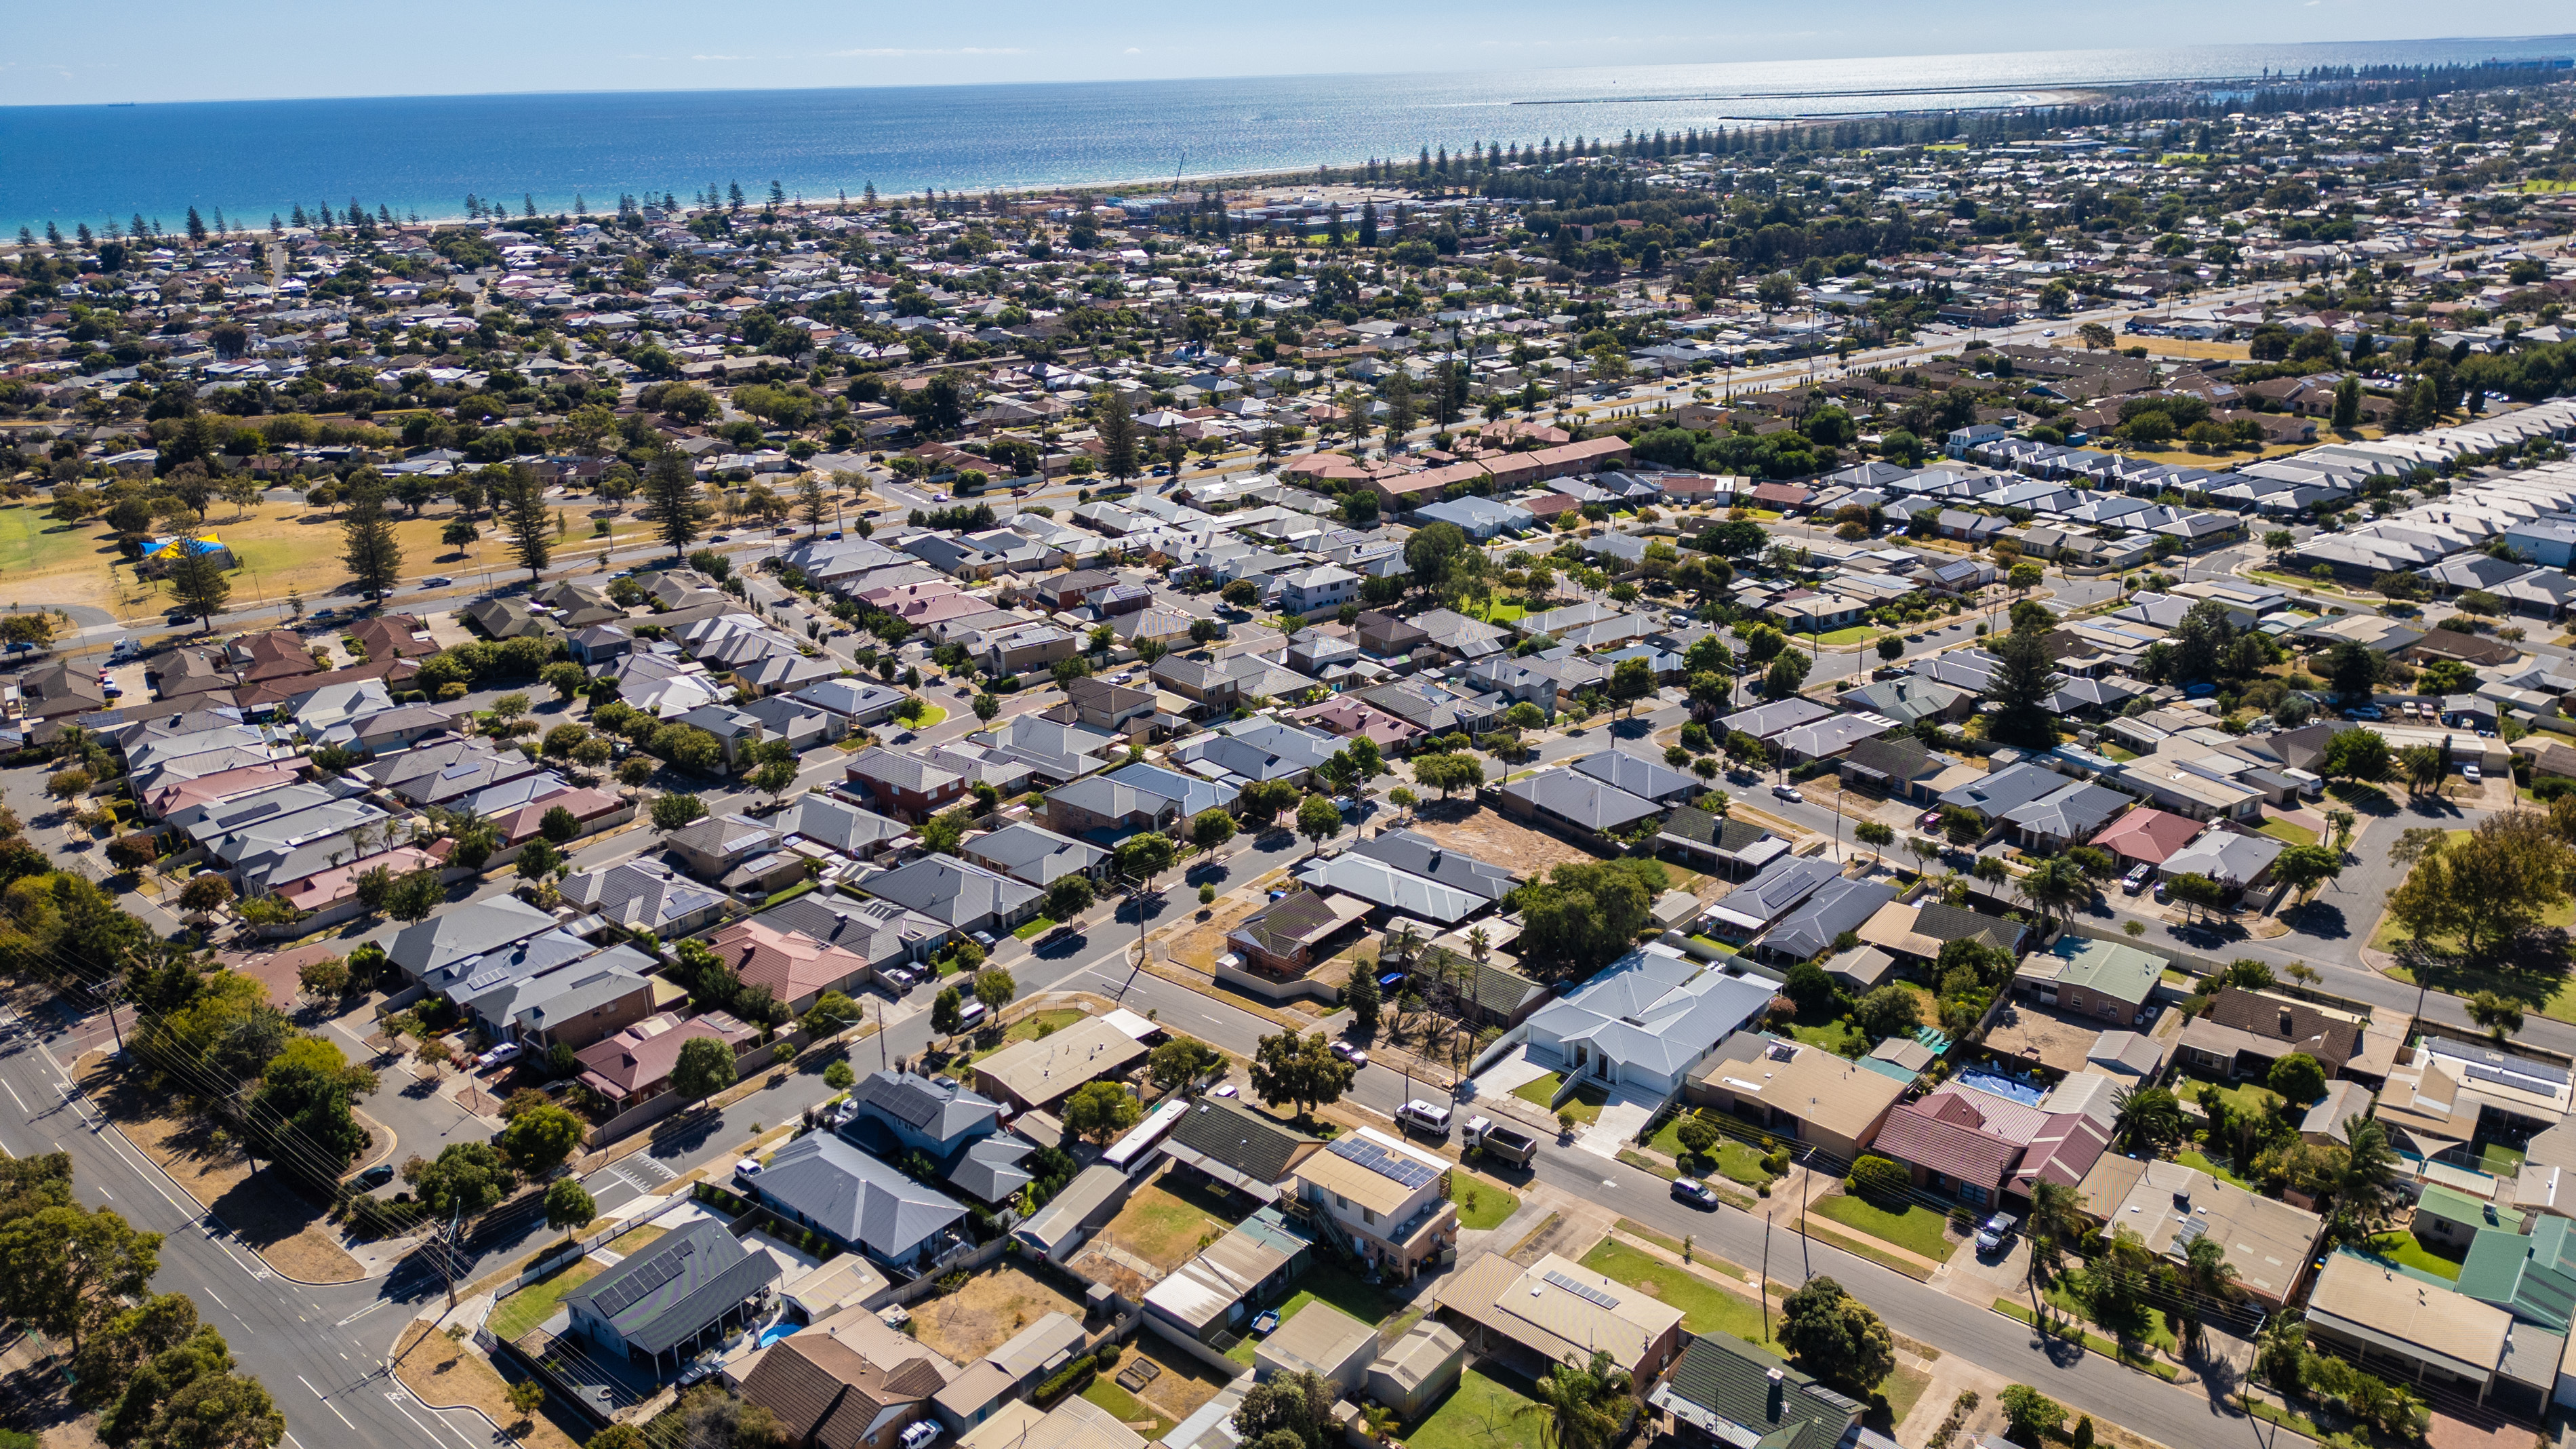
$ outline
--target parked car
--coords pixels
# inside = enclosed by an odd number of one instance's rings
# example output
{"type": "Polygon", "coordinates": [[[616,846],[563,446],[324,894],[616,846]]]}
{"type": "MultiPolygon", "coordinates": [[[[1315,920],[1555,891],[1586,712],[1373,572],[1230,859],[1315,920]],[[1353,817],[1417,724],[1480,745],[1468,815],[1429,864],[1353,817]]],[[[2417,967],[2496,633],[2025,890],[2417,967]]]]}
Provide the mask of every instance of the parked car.
{"type": "Polygon", "coordinates": [[[882,979],[899,994],[909,990],[919,979],[915,972],[902,966],[886,969],[882,974],[882,979]]]}
{"type": "Polygon", "coordinates": [[[374,1165],[365,1169],[356,1175],[354,1182],[360,1188],[370,1190],[388,1185],[394,1180],[396,1173],[394,1165],[388,1162],[374,1165]]]}
{"type": "Polygon", "coordinates": [[[2348,719],[2366,721],[2376,721],[2383,718],[2383,711],[2375,705],[2361,705],[2346,710],[2345,714],[2348,719]]]}
{"type": "Polygon", "coordinates": [[[2126,894],[2135,895],[2143,889],[2154,874],[2154,867],[2148,863],[2141,862],[2133,867],[2123,878],[2123,889],[2126,894]]]}
{"type": "Polygon", "coordinates": [[[1693,1178],[1676,1178],[1671,1184],[1670,1194],[1674,1199],[1698,1208],[1713,1210],[1722,1204],[1716,1191],[1704,1182],[1693,1178]]]}
{"type": "Polygon", "coordinates": [[[763,1163],[757,1158],[747,1157],[738,1161],[733,1170],[733,1175],[740,1180],[758,1176],[763,1170],[763,1163]]]}
{"type": "Polygon", "coordinates": [[[969,933],[971,939],[989,952],[995,946],[995,938],[991,933],[981,930],[976,930],[969,933]]]}
{"type": "Polygon", "coordinates": [[[1991,1254],[2001,1251],[2009,1242],[2017,1228],[2017,1221],[2009,1215],[1998,1213],[1987,1219],[1975,1235],[1976,1250],[1981,1254],[1991,1254]]]}
{"type": "Polygon", "coordinates": [[[1330,1049],[1333,1055],[1342,1060],[1349,1062],[1356,1067],[1365,1067],[1368,1062],[1368,1055],[1365,1050],[1356,1047],[1346,1040],[1337,1040],[1331,1043],[1330,1049]]]}
{"type": "Polygon", "coordinates": [[[2472,783],[2482,783],[2483,776],[2479,765],[2471,762],[2464,762],[2461,767],[2461,773],[2464,779],[2472,783]]]}
{"type": "Polygon", "coordinates": [[[112,664],[132,661],[141,657],[141,649],[130,637],[117,640],[108,657],[108,661],[112,664]]]}
{"type": "Polygon", "coordinates": [[[1421,1099],[1412,1099],[1403,1104],[1394,1114],[1400,1125],[1421,1130],[1444,1137],[1450,1132],[1452,1110],[1421,1099]]]}
{"type": "Polygon", "coordinates": [[[1804,797],[1802,793],[1792,786],[1783,784],[1772,786],[1771,792],[1775,797],[1787,801],[1803,803],[1804,797]]]}
{"type": "Polygon", "coordinates": [[[516,1041],[506,1041],[481,1054],[476,1060],[478,1068],[488,1069],[505,1065],[515,1060],[523,1054],[524,1048],[516,1041]]]}
{"type": "Polygon", "coordinates": [[[674,1382],[677,1389],[683,1393],[712,1376],[716,1371],[718,1365],[708,1362],[696,1362],[683,1369],[674,1382]]]}
{"type": "Polygon", "coordinates": [[[1925,829],[1939,829],[1944,819],[1940,809],[1933,809],[1925,812],[1918,821],[1918,828],[1925,829]]]}

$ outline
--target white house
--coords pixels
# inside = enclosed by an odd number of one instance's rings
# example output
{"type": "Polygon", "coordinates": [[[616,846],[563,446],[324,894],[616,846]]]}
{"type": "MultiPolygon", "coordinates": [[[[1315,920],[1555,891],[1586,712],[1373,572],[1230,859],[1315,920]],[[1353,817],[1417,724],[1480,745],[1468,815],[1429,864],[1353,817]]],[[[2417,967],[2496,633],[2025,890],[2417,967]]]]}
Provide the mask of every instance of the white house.
{"type": "Polygon", "coordinates": [[[1767,979],[1730,975],[1658,943],[1639,948],[1528,1018],[1528,1050],[1531,1061],[1552,1067],[1571,1079],[1579,1077],[1642,1096],[1663,1097],[1678,1090],[1687,1075],[1720,1041],[1766,1011],[1775,988],[1767,979]]]}

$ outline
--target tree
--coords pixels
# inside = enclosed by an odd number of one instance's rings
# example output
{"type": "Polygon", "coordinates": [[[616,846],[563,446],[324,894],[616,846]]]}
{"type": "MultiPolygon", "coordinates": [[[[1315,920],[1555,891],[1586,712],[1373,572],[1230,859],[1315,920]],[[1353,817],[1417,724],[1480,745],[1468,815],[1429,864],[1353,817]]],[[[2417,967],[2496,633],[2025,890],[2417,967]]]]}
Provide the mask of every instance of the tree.
{"type": "Polygon", "coordinates": [[[2326,1082],[2325,1071],[2312,1055],[2302,1052],[2293,1052],[2276,1059],[2267,1076],[2265,1085],[2295,1105],[2306,1105],[2324,1094],[2326,1082]]]}
{"type": "Polygon", "coordinates": [[[2047,704],[2060,684],[2042,632],[2037,630],[2015,629],[1992,647],[1999,663],[1989,682],[1986,696],[1998,706],[1988,719],[1988,737],[2002,743],[2034,748],[2054,748],[2058,739],[2054,716],[2047,704]]]}
{"type": "Polygon", "coordinates": [[[2499,1045],[2524,1027],[2524,1013],[2520,1006],[2490,990],[2482,990],[2469,997],[2466,1008],[2473,1022],[2488,1032],[2499,1045]]]}
{"type": "Polygon", "coordinates": [[[1016,998],[1019,985],[1010,972],[999,967],[978,971],[973,981],[973,995],[995,1017],[1016,998]]]}
{"type": "Polygon", "coordinates": [[[1853,1022],[1874,1041],[1911,1035],[1923,1023],[1916,993],[1904,987],[1892,983],[1874,988],[1856,1001],[1853,1007],[1853,1022]]]}
{"type": "MultiPolygon", "coordinates": [[[[547,1393],[542,1385],[531,1379],[521,1379],[510,1384],[507,1391],[507,1400],[523,1424],[531,1422],[535,1411],[543,1405],[547,1393]]],[[[549,1204],[553,1200],[549,1193],[549,1204]]]]}
{"type": "Polygon", "coordinates": [[[567,1176],[550,1183],[544,1198],[544,1206],[549,1227],[566,1231],[569,1238],[596,1218],[596,1202],[577,1177],[567,1176]]]}
{"type": "Polygon", "coordinates": [[[498,1136],[497,1142],[519,1172],[530,1178],[543,1178],[559,1166],[582,1144],[586,1129],[581,1119],[565,1108],[549,1104],[528,1109],[513,1118],[498,1136]]]}
{"type": "Polygon", "coordinates": [[[1113,853],[1118,871],[1139,881],[1139,888],[1151,891],[1154,877],[1173,863],[1177,853],[1170,839],[1157,831],[1145,831],[1120,842],[1113,853]]]}
{"type": "Polygon", "coordinates": [[[1999,1393],[1998,1398],[2010,1430],[2018,1442],[2037,1444],[2062,1428],[2067,1412],[2063,1406],[2031,1387],[2017,1383],[2009,1385],[1999,1393]]]}
{"type": "Polygon", "coordinates": [[[651,808],[652,823],[656,829],[666,832],[675,831],[708,814],[708,808],[698,795],[681,793],[659,795],[654,801],[651,808]]]}
{"type": "Polygon", "coordinates": [[[1550,1449],[1609,1449],[1626,1422],[1631,1401],[1629,1375],[1618,1367],[1609,1351],[1596,1349],[1586,1364],[1556,1363],[1535,1384],[1531,1403],[1516,1411],[1519,1415],[1541,1418],[1542,1442],[1550,1449]]]}
{"type": "Polygon", "coordinates": [[[1628,706],[1628,712],[1633,715],[1635,702],[1653,695],[1657,689],[1653,667],[1646,659],[1625,659],[1615,666],[1607,687],[1609,696],[1614,702],[1628,706]]]}
{"type": "Polygon", "coordinates": [[[689,545],[699,537],[699,527],[707,512],[694,476],[693,465],[687,456],[672,448],[657,452],[646,468],[639,491],[655,527],[656,536],[671,547],[674,559],[685,558],[689,545]]]}
{"type": "Polygon", "coordinates": [[[200,628],[210,627],[212,617],[226,611],[232,588],[213,550],[195,550],[183,546],[170,564],[168,576],[174,597],[200,620],[200,628]]]}
{"type": "Polygon", "coordinates": [[[1646,858],[1611,861],[1570,862],[1556,866],[1545,882],[1532,881],[1517,888],[1524,924],[1519,948],[1526,960],[1561,965],[1569,975],[1584,976],[1627,953],[1650,919],[1653,902],[1669,882],[1660,865],[1646,858]]]}
{"type": "Polygon", "coordinates": [[[426,866],[405,874],[388,882],[382,907],[386,914],[405,924],[411,924],[427,918],[445,901],[447,887],[437,866],[426,866]]]}
{"type": "Polygon", "coordinates": [[[1339,833],[1344,825],[1342,813],[1329,798],[1321,795],[1309,795],[1299,805],[1296,818],[1298,833],[1318,846],[1339,833]]]}
{"type": "Polygon", "coordinates": [[[399,580],[402,567],[402,551],[391,519],[385,515],[383,482],[369,469],[354,476],[345,495],[341,524],[343,532],[343,561],[357,590],[371,598],[379,598],[399,580]]]}
{"type": "Polygon", "coordinates": [[[809,1037],[818,1041],[827,1039],[860,1024],[864,1020],[863,1010],[853,998],[838,990],[824,990],[802,1018],[800,1024],[809,1037]]]}
{"type": "Polygon", "coordinates": [[[529,570],[533,584],[550,561],[554,533],[552,517],[545,504],[544,487],[531,469],[515,465],[493,484],[493,502],[498,522],[511,541],[511,555],[519,565],[529,570]]]}
{"type": "Polygon", "coordinates": [[[2158,1087],[2126,1087],[2113,1092],[2114,1132],[2127,1147],[2155,1156],[2182,1140],[2185,1129],[2180,1103],[2169,1089],[2158,1087]]]}
{"type": "Polygon", "coordinates": [[[1104,1146],[1136,1124],[1143,1116],[1141,1106],[1123,1085],[1109,1081],[1092,1081],[1076,1089],[1064,1102],[1062,1120],[1067,1130],[1104,1146]]]}
{"type": "Polygon", "coordinates": [[[350,971],[344,958],[326,956],[303,964],[298,969],[299,993],[317,1005],[338,1001],[346,995],[350,984],[350,971]]]}
{"type": "Polygon", "coordinates": [[[1855,840],[1871,847],[1875,858],[1883,862],[1885,847],[1895,842],[1895,830],[1884,823],[1872,820],[1864,820],[1855,827],[1855,840]]]}
{"type": "Polygon", "coordinates": [[[1048,886],[1046,914],[1058,922],[1071,921],[1093,905],[1096,898],[1096,890],[1090,879],[1080,874],[1068,874],[1055,879],[1048,886]]]}
{"type": "Polygon", "coordinates": [[[179,893],[179,903],[182,909],[194,915],[205,915],[219,909],[234,898],[236,892],[229,879],[219,874],[208,872],[191,878],[179,893]]]}
{"type": "Polygon", "coordinates": [[[1224,1056],[1213,1048],[1186,1036],[1175,1035],[1158,1045],[1147,1055],[1148,1078],[1157,1086],[1168,1090],[1179,1089],[1223,1063],[1224,1056]]]}
{"type": "Polygon", "coordinates": [[[1486,777],[1481,762],[1463,753],[1435,753],[1417,756],[1412,763],[1416,783],[1438,790],[1445,801],[1456,789],[1480,789],[1486,777]]]}
{"type": "Polygon", "coordinates": [[[1452,523],[1436,522],[1417,530],[1405,543],[1404,557],[1418,587],[1436,593],[1445,586],[1453,568],[1464,555],[1474,551],[1463,529],[1452,523]]]}
{"type": "Polygon", "coordinates": [[[2462,840],[2452,844],[2436,830],[2424,832],[2435,838],[2421,841],[2414,830],[2406,833],[2390,856],[2412,867],[2406,879],[2388,898],[2388,912],[2419,941],[2437,935],[2457,935],[2463,953],[2476,958],[2522,936],[2539,922],[2542,913],[2569,900],[2568,877],[2576,868],[2576,853],[2540,812],[2523,810],[2492,815],[2462,840]]]}
{"type": "Polygon", "coordinates": [[[715,1037],[696,1037],[683,1044],[671,1074],[671,1089],[688,1102],[702,1101],[734,1083],[737,1074],[734,1053],[725,1043],[715,1037]]]}
{"type": "Polygon", "coordinates": [[[518,1185],[517,1175],[500,1149],[490,1142],[471,1141],[448,1144],[434,1161],[414,1156],[404,1164],[402,1175],[431,1214],[442,1221],[457,1217],[473,1218],[506,1198],[518,1185]]]}
{"type": "Polygon", "coordinates": [[[1339,1395],[1332,1384],[1310,1371],[1281,1372],[1247,1390],[1231,1420],[1241,1443],[1256,1449],[1325,1449],[1328,1431],[1333,1428],[1332,1406],[1339,1395]]]}
{"type": "Polygon", "coordinates": [[[1810,671],[1811,663],[1808,656],[1789,649],[1775,657],[1764,674],[1762,692],[1765,698],[1775,700],[1786,699],[1798,693],[1810,671]]]}
{"type": "Polygon", "coordinates": [[[2356,641],[2343,639],[2327,652],[2326,675],[2340,704],[2348,705],[2368,699],[2386,676],[2388,663],[2384,655],[2356,641]]]}
{"type": "Polygon", "coordinates": [[[934,1030],[943,1034],[954,1034],[962,1029],[962,1017],[963,995],[956,986],[952,985],[942,988],[935,998],[931,1015],[934,1030]]]}
{"type": "Polygon", "coordinates": [[[94,1211],[71,1205],[56,1205],[0,1223],[0,1310],[20,1323],[68,1341],[76,1353],[88,1328],[123,1302],[142,1297],[157,1267],[162,1234],[136,1231],[116,1210],[102,1208],[94,1211]]]}
{"type": "Polygon", "coordinates": [[[1234,818],[1220,808],[1210,808],[1193,817],[1190,828],[1190,837],[1193,845],[1204,851],[1211,851],[1223,845],[1235,835],[1237,827],[1234,818]]]}
{"type": "Polygon", "coordinates": [[[1353,1013],[1354,1023],[1362,1034],[1374,1033],[1379,1023],[1382,999],[1375,973],[1364,964],[1354,968],[1342,992],[1342,1005],[1353,1013]]]}
{"type": "Polygon", "coordinates": [[[1112,479],[1121,481],[1135,477],[1139,472],[1139,436],[1132,412],[1124,396],[1114,391],[1104,391],[1094,401],[1095,433],[1102,446],[1102,468],[1112,479]]]}
{"type": "Polygon", "coordinates": [[[2225,895],[2225,889],[2219,882],[2200,872],[2185,872],[2167,878],[2166,887],[2173,899],[2182,902],[2196,912],[2210,910],[2219,906],[2225,895]]]}
{"type": "Polygon", "coordinates": [[[1872,1310],[1846,1293],[1832,1277],[1815,1277],[1783,1300],[1780,1341],[1800,1367],[1838,1388],[1865,1399],[1895,1368],[1892,1334],[1872,1310]]]}
{"type": "Polygon", "coordinates": [[[1311,1112],[1314,1107],[1338,1101],[1356,1075],[1356,1067],[1332,1054],[1324,1033],[1317,1032],[1301,1038],[1292,1030],[1260,1038],[1249,1070],[1253,1092],[1270,1106],[1293,1102],[1302,1114],[1311,1112]]]}

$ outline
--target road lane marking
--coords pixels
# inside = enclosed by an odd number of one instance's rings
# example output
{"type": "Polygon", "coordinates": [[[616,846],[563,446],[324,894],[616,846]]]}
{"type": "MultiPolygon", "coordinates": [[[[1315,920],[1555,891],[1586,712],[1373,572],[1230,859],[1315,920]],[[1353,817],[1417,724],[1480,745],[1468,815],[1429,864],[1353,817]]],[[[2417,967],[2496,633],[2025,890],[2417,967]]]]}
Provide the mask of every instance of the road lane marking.
{"type": "Polygon", "coordinates": [[[16,1101],[21,1111],[27,1113],[32,1116],[32,1109],[28,1108],[23,1099],[15,1090],[14,1086],[4,1081],[0,1081],[0,1086],[5,1086],[13,1100],[16,1101]]]}
{"type": "Polygon", "coordinates": [[[388,1300],[380,1299],[366,1307],[336,1322],[334,1327],[343,1327],[371,1313],[384,1306],[388,1300]]]}
{"type": "Polygon", "coordinates": [[[298,1374],[298,1378],[318,1400],[346,1425],[354,1431],[356,1427],[353,1422],[303,1376],[298,1374]]]}
{"type": "Polygon", "coordinates": [[[219,1305],[225,1307],[229,1313],[229,1306],[209,1287],[207,1290],[209,1296],[213,1298],[219,1305]]]}

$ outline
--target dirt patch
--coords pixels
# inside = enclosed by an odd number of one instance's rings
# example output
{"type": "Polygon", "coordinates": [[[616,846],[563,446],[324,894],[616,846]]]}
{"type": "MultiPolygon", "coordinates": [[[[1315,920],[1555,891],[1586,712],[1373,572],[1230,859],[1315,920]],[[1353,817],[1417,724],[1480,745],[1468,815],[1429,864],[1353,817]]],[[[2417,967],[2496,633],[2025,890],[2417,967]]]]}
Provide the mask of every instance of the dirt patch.
{"type": "Polygon", "coordinates": [[[337,1245],[322,1209],[283,1183],[273,1167],[254,1175],[249,1160],[230,1142],[217,1142],[209,1128],[189,1120],[150,1115],[141,1088],[103,1061],[90,1063],[75,1077],[85,1094],[105,1109],[129,1141],[281,1275],[309,1283],[355,1282],[364,1276],[362,1266],[337,1245]]]}
{"type": "Polygon", "coordinates": [[[1159,1366],[1161,1372],[1134,1396],[1142,1403],[1176,1421],[1184,1420],[1214,1397],[1229,1380],[1190,1355],[1169,1352],[1155,1345],[1151,1335],[1139,1334],[1119,1361],[1121,1369],[1141,1359],[1159,1366]]]}
{"type": "Polygon", "coordinates": [[[332,942],[318,942],[285,950],[244,953],[225,953],[220,957],[231,969],[259,980],[267,987],[272,1004],[291,1014],[302,1008],[298,970],[307,963],[337,955],[332,942]]]}
{"type": "Polygon", "coordinates": [[[2019,1000],[2004,1005],[1989,1031],[1985,1045],[2001,1058],[2039,1064],[2064,1073],[2081,1070],[2101,1031],[2120,1024],[2065,1016],[2019,1000]]]}
{"type": "MultiPolygon", "coordinates": [[[[447,1338],[425,1321],[416,1321],[406,1329],[395,1351],[395,1376],[425,1404],[440,1408],[474,1407],[507,1429],[516,1427],[521,1416],[507,1401],[508,1382],[491,1362],[467,1343],[447,1338]]],[[[579,1449],[575,1440],[541,1411],[533,1417],[531,1430],[517,1440],[528,1449],[579,1449]]]]}
{"type": "Polygon", "coordinates": [[[913,1307],[916,1338],[956,1364],[974,1363],[1049,1312],[1061,1312],[1078,1320],[1084,1315],[1081,1305],[1015,1266],[1003,1265],[973,1276],[960,1290],[913,1307]]]}
{"type": "Polygon", "coordinates": [[[6,1424],[11,1428],[35,1434],[43,1449],[104,1449],[97,1433],[97,1416],[80,1410],[70,1402],[60,1360],[40,1347],[35,1334],[15,1334],[0,1352],[0,1393],[5,1393],[7,1405],[6,1424]]]}
{"type": "Polygon", "coordinates": [[[1193,906],[1190,918],[1167,932],[1154,934],[1153,940],[1173,962],[1203,972],[1212,971],[1216,960],[1229,950],[1225,935],[1268,904],[1268,890],[1274,879],[1286,874],[1282,871],[1269,874],[1224,896],[1203,912],[1193,906]]]}
{"type": "Polygon", "coordinates": [[[1096,1247],[1087,1250],[1071,1264],[1074,1270],[1096,1282],[1105,1284],[1131,1301],[1139,1300],[1160,1278],[1150,1278],[1128,1264],[1110,1256],[1096,1247]]]}
{"type": "Polygon", "coordinates": [[[1542,876],[1556,865],[1597,860],[1591,852],[1543,830],[1520,823],[1479,804],[1434,801],[1420,807],[1413,828],[1443,845],[1504,868],[1525,880],[1542,876]]]}

